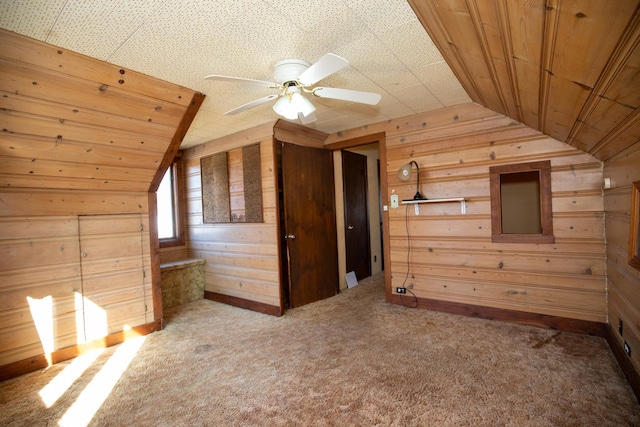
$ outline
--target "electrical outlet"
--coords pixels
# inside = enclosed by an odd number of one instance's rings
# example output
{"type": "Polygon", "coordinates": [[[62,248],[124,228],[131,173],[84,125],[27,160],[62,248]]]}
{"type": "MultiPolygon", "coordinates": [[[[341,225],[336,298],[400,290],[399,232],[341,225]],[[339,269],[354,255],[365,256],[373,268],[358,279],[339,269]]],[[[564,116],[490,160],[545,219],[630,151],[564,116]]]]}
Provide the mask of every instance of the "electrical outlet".
{"type": "Polygon", "coordinates": [[[402,287],[396,287],[396,292],[399,294],[406,294],[406,288],[402,287]]]}
{"type": "Polygon", "coordinates": [[[625,340],[624,342],[624,349],[626,354],[630,357],[631,357],[631,349],[629,345],[625,340]]]}
{"type": "Polygon", "coordinates": [[[392,194],[391,197],[391,208],[393,208],[394,209],[399,207],[399,199],[397,194],[392,194]]]}
{"type": "Polygon", "coordinates": [[[620,336],[623,336],[623,320],[621,319],[619,319],[618,330],[620,336]]]}

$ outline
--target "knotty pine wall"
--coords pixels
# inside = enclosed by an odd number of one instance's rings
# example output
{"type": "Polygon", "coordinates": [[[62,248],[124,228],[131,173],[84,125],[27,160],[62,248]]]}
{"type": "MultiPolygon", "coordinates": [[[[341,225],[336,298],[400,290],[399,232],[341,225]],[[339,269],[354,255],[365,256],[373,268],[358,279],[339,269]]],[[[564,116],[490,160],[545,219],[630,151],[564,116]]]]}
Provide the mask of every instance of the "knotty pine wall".
{"type": "Polygon", "coordinates": [[[157,259],[157,235],[151,215],[155,189],[203,99],[201,94],[132,71],[0,29],[0,113],[2,124],[0,135],[0,326],[0,379],[78,355],[86,341],[99,339],[102,344],[122,341],[125,326],[146,334],[161,327],[161,298],[158,294],[160,275],[157,259]],[[32,310],[29,301],[38,301],[32,310]]]}
{"type": "MultiPolygon", "coordinates": [[[[390,209],[387,214],[390,261],[386,263],[391,282],[391,291],[404,283],[408,271],[409,277],[406,283],[419,298],[605,323],[607,319],[604,223],[601,162],[589,155],[503,116],[475,104],[465,104],[330,135],[325,144],[333,144],[379,132],[387,134],[385,146],[387,193],[382,203],[390,206],[390,195],[395,191],[401,199],[411,198],[416,191],[415,178],[403,183],[396,176],[398,168],[414,159],[421,167],[421,192],[429,199],[460,197],[466,198],[466,215],[460,213],[460,203],[420,204],[420,215],[415,215],[413,206],[390,209]],[[489,166],[544,160],[551,160],[553,219],[555,244],[511,244],[491,242],[489,166]],[[407,271],[407,225],[411,244],[410,262],[407,271]]],[[[388,295],[390,299],[399,302],[396,295],[388,295]]]]}
{"type": "Polygon", "coordinates": [[[612,332],[612,336],[622,350],[624,341],[628,343],[632,350],[630,359],[636,373],[640,373],[640,272],[628,265],[631,207],[632,182],[640,180],[640,141],[605,161],[604,166],[604,176],[611,179],[611,189],[605,190],[604,204],[606,215],[607,255],[608,299],[609,322],[612,332]],[[621,318],[623,322],[623,332],[622,337],[618,332],[618,323],[621,318]]]}
{"type": "Polygon", "coordinates": [[[185,189],[187,200],[187,244],[189,257],[205,259],[205,297],[273,314],[283,314],[280,283],[279,222],[276,182],[277,176],[274,141],[287,142],[320,148],[327,135],[286,121],[276,121],[190,148],[184,152],[183,158],[186,184],[185,189]],[[263,209],[263,223],[253,223],[204,224],[203,220],[200,158],[231,150],[260,143],[263,209]]]}
{"type": "Polygon", "coordinates": [[[189,257],[205,259],[205,292],[241,299],[280,308],[280,292],[276,200],[273,141],[273,122],[191,148],[183,153],[183,166],[186,179],[185,194],[187,198],[187,243],[189,250],[189,257]],[[208,224],[203,223],[200,158],[231,150],[256,143],[260,144],[263,208],[263,223],[242,223],[208,224]]]}

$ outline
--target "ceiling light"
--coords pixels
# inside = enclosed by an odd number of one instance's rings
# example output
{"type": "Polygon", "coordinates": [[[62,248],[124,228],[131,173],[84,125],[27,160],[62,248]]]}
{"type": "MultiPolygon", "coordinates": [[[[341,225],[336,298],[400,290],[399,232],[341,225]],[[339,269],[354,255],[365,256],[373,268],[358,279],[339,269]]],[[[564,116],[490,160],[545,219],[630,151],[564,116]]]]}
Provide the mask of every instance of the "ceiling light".
{"type": "Polygon", "coordinates": [[[273,109],[276,113],[285,118],[291,120],[298,119],[300,113],[305,117],[311,115],[315,110],[315,108],[311,102],[301,94],[300,88],[294,85],[290,86],[287,86],[284,92],[278,101],[274,104],[273,109]]]}

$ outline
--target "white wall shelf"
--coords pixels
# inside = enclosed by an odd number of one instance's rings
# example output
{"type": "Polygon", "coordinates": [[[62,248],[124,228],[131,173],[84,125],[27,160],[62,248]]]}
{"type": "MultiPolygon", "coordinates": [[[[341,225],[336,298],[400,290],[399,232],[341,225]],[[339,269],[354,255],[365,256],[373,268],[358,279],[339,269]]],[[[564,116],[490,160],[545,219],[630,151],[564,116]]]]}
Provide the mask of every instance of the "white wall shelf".
{"type": "Polygon", "coordinates": [[[442,198],[440,199],[418,199],[420,200],[408,199],[402,200],[402,204],[411,204],[416,205],[416,216],[419,212],[418,205],[426,203],[438,203],[457,202],[461,202],[461,214],[466,214],[466,202],[464,198],[442,198]]]}

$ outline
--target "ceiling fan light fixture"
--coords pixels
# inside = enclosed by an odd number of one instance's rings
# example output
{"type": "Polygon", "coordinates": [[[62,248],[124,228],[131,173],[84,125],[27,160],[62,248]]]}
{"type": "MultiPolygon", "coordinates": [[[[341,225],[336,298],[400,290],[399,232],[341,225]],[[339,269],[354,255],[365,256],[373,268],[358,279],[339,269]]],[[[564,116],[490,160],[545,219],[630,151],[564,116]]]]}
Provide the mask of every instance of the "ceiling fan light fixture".
{"type": "Polygon", "coordinates": [[[299,93],[293,93],[291,98],[291,102],[292,108],[294,108],[297,113],[302,113],[305,117],[312,113],[316,110],[313,104],[305,97],[299,93]]]}
{"type": "Polygon", "coordinates": [[[273,109],[277,114],[290,120],[297,120],[300,114],[305,117],[306,117],[313,113],[315,109],[314,105],[305,97],[301,93],[300,88],[296,86],[287,86],[283,94],[278,101],[274,104],[273,109]]]}
{"type": "Polygon", "coordinates": [[[274,69],[274,82],[212,74],[204,78],[211,80],[241,82],[261,86],[265,86],[270,89],[278,89],[280,93],[263,97],[237,107],[224,113],[226,115],[236,114],[274,100],[273,110],[279,115],[289,120],[299,120],[304,124],[308,124],[318,120],[314,113],[317,108],[303,95],[309,93],[320,98],[341,100],[373,105],[378,104],[381,98],[380,94],[340,88],[320,87],[313,87],[317,82],[347,66],[349,62],[345,59],[329,52],[312,65],[301,59],[286,59],[276,63],[274,69]]]}
{"type": "Polygon", "coordinates": [[[298,118],[297,112],[292,106],[290,95],[286,95],[279,98],[273,106],[273,110],[279,115],[285,118],[290,120],[294,120],[298,118]]]}

